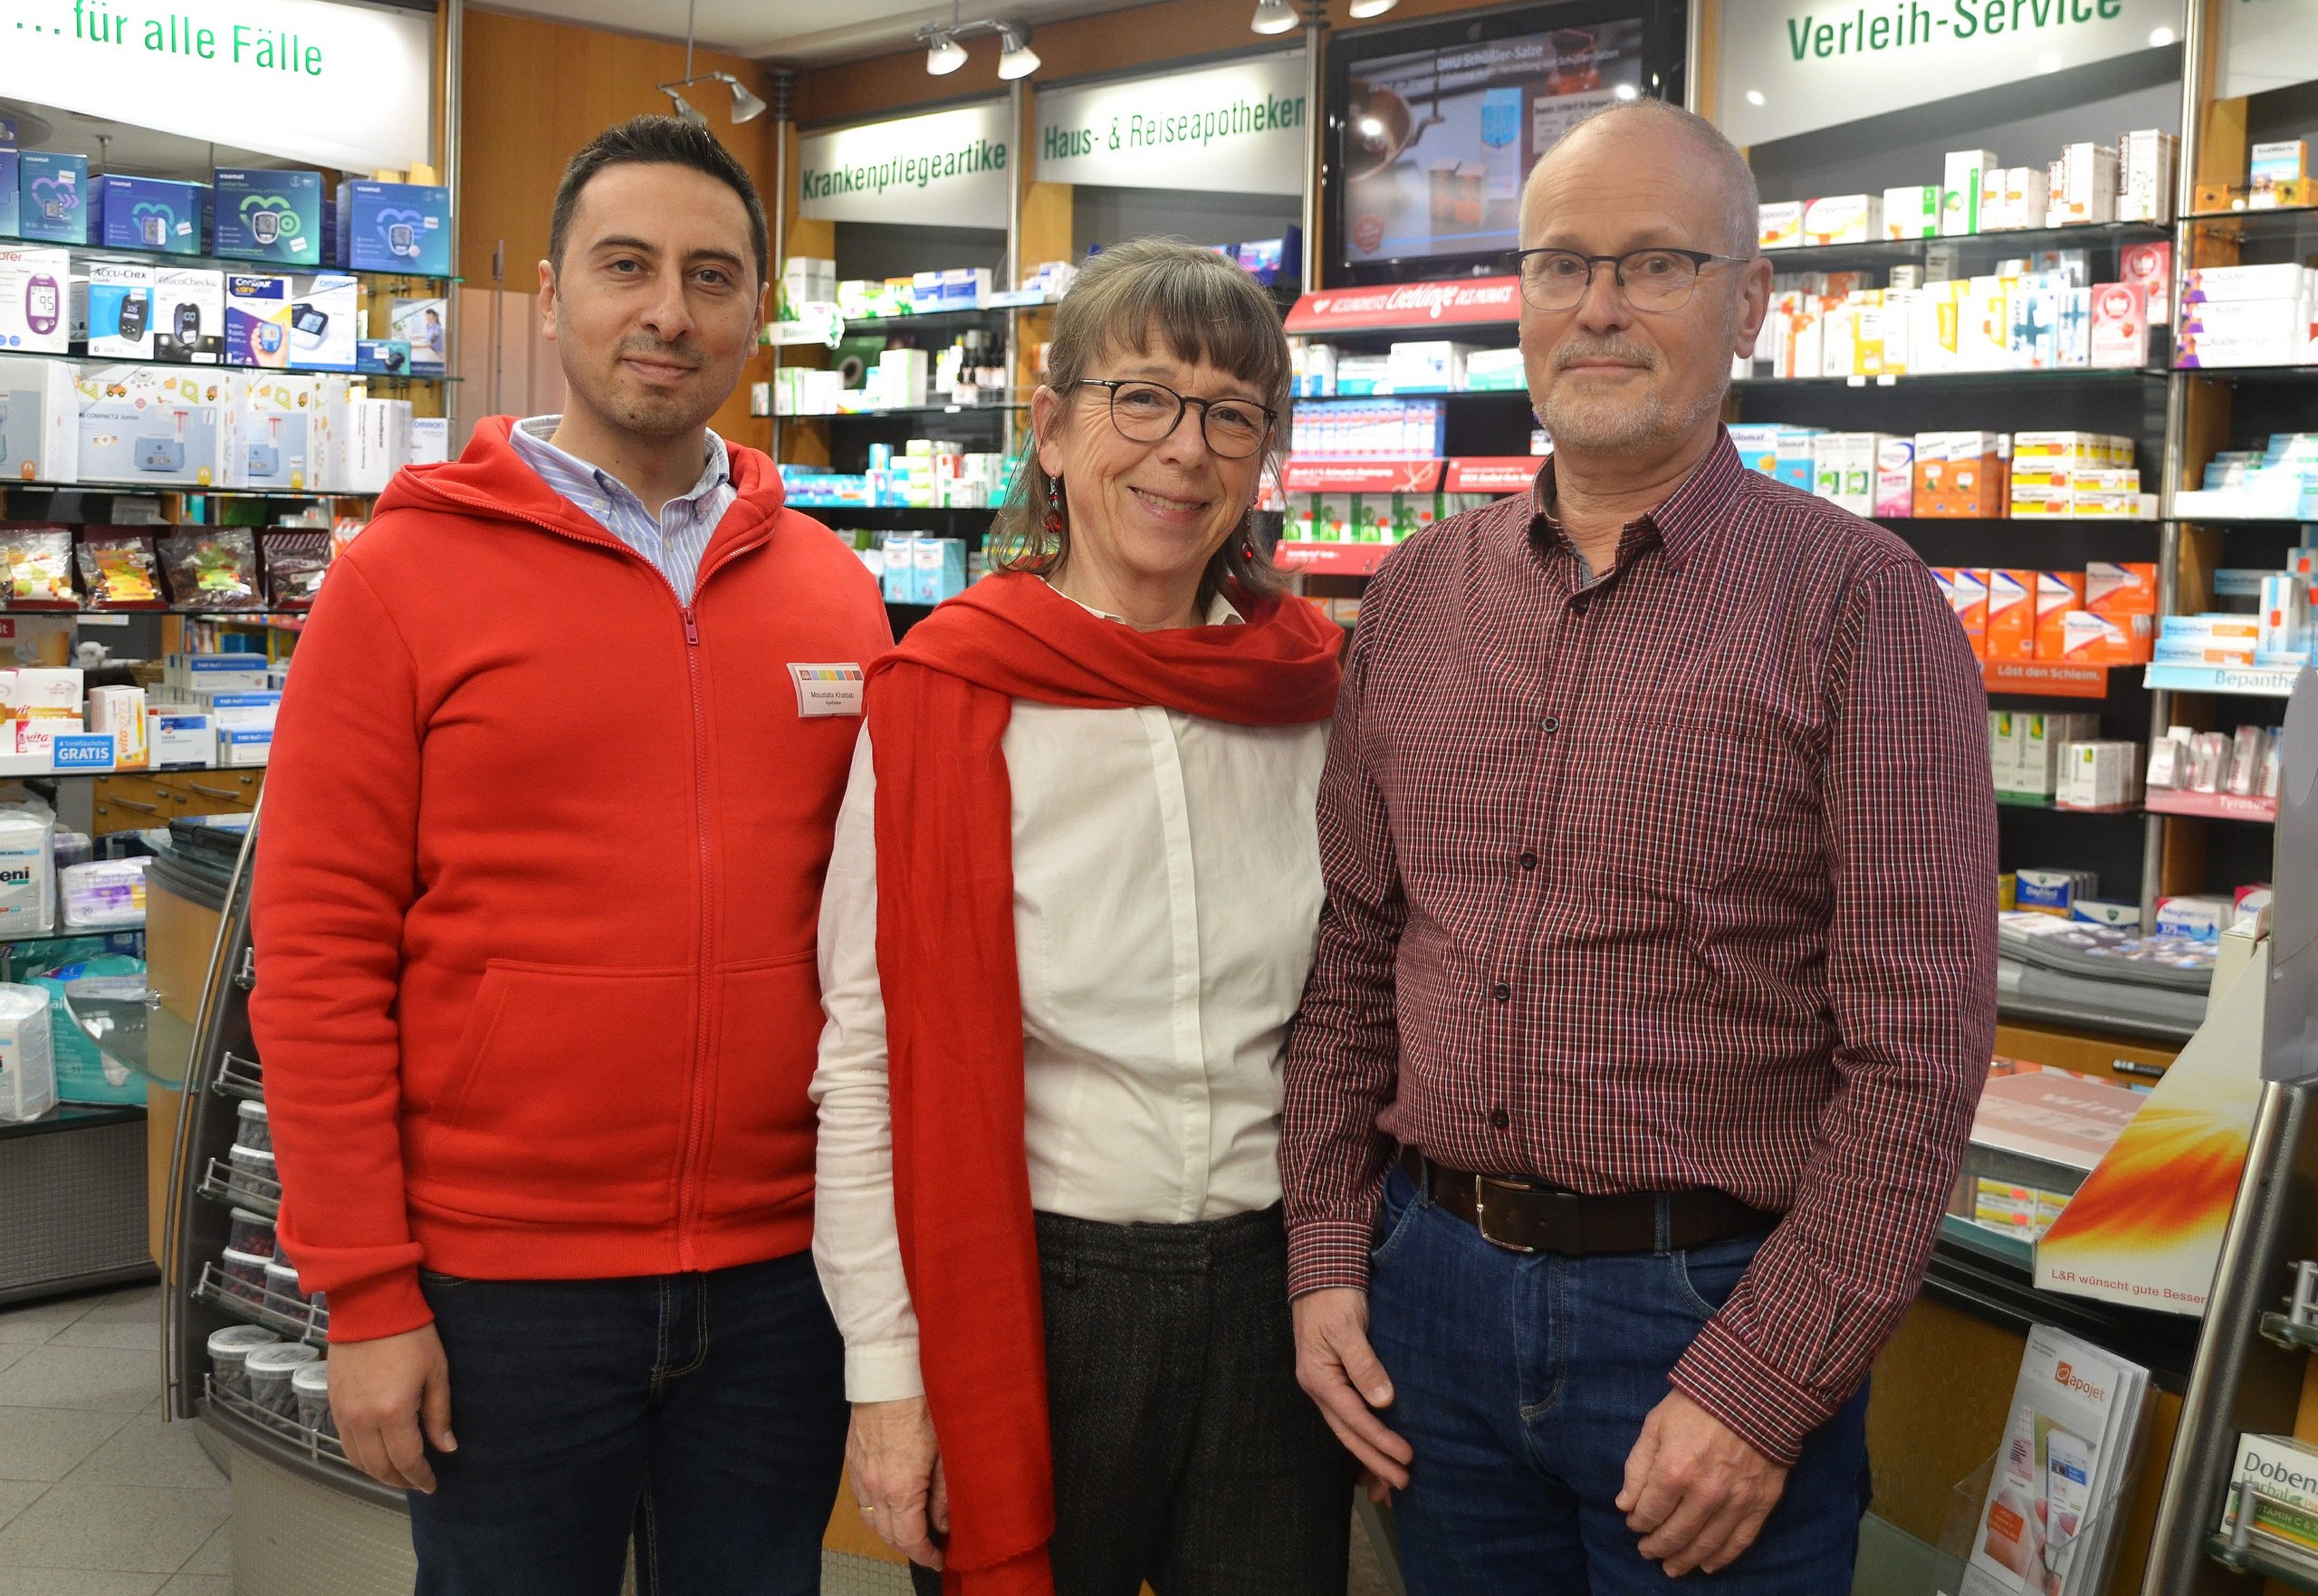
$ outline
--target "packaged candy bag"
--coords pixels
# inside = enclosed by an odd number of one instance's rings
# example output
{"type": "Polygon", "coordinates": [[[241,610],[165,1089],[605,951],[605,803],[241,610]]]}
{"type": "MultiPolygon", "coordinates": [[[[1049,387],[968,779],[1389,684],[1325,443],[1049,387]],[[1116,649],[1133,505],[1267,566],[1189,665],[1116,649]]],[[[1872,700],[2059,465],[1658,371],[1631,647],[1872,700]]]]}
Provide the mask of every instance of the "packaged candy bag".
{"type": "Polygon", "coordinates": [[[159,567],[152,539],[147,534],[91,527],[87,530],[78,549],[78,560],[87,597],[88,607],[98,609],[161,608],[167,606],[159,567]]]}
{"type": "Polygon", "coordinates": [[[260,535],[268,606],[274,609],[307,609],[312,605],[331,557],[331,534],[322,530],[269,530],[260,535]]]}
{"type": "Polygon", "coordinates": [[[5,569],[7,601],[12,607],[76,607],[78,602],[72,581],[72,552],[71,530],[62,527],[31,525],[0,526],[0,569],[5,569]]]}
{"type": "Polygon", "coordinates": [[[261,607],[256,540],[252,530],[243,528],[216,528],[167,536],[158,542],[173,599],[179,607],[194,610],[255,609],[261,607]]]}

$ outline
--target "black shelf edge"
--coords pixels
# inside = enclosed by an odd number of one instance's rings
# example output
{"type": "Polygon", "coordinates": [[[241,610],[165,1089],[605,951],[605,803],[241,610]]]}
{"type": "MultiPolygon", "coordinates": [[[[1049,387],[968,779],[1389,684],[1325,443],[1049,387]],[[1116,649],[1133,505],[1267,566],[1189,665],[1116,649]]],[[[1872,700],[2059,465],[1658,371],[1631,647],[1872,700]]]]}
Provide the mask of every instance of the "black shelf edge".
{"type": "Polygon", "coordinates": [[[243,259],[206,253],[190,253],[90,243],[61,243],[50,240],[11,239],[10,247],[24,249],[62,249],[82,265],[90,262],[120,262],[180,269],[216,270],[238,275],[348,276],[360,281],[451,286],[464,282],[464,277],[350,268],[321,263],[243,259]]]}
{"type": "Polygon", "coordinates": [[[2032,229],[2000,229],[1967,234],[1764,249],[1758,253],[1777,269],[1785,262],[1823,263],[1844,258],[1904,259],[1923,254],[1929,247],[1988,244],[1999,250],[2014,245],[2035,252],[2092,242],[2104,244],[2165,242],[2172,236],[2171,224],[2133,221],[2032,229]]]}
{"type": "Polygon", "coordinates": [[[2023,999],[2009,994],[1999,996],[1997,1007],[1999,1020],[2057,1026],[2179,1046],[2186,1044],[2195,1034],[2195,1027],[2151,1019],[2143,1019],[2041,999],[2023,999]]]}
{"type": "MultiPolygon", "coordinates": [[[[244,488],[174,483],[143,484],[108,482],[62,483],[41,479],[0,481],[0,491],[19,490],[45,492],[87,493],[117,498],[156,498],[173,494],[311,502],[340,499],[375,500],[384,491],[314,489],[300,490],[244,488]]],[[[273,528],[250,530],[328,530],[322,528],[273,528]]],[[[156,532],[168,529],[156,527],[156,532]]]]}
{"type": "Polygon", "coordinates": [[[867,420],[931,415],[982,415],[1000,416],[1030,409],[1028,401],[1004,401],[898,406],[859,410],[781,416],[771,418],[786,422],[867,420]]]}
{"type": "Polygon", "coordinates": [[[45,1134],[69,1132],[142,1121],[148,1116],[143,1104],[82,1104],[67,1103],[58,1106],[38,1119],[27,1122],[0,1122],[0,1141],[45,1134]]]}
{"type": "MultiPolygon", "coordinates": [[[[2166,368],[2056,367],[2040,369],[2003,369],[1894,374],[1889,378],[1852,376],[1802,377],[1747,377],[1731,378],[1732,388],[1764,389],[1834,387],[1871,390],[1928,385],[1963,387],[1984,384],[2102,383],[2121,384],[2168,378],[2173,373],[2166,368]]],[[[2192,368],[2188,375],[2202,374],[2192,368]]],[[[2302,368],[2318,372],[2318,367],[2302,368]]]]}

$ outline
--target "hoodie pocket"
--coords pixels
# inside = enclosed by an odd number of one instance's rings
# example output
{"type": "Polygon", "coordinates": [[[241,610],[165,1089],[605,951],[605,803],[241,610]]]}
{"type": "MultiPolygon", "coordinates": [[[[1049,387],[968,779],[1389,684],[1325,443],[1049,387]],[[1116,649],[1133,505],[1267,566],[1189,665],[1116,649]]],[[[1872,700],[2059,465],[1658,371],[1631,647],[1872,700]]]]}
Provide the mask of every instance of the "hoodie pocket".
{"type": "Polygon", "coordinates": [[[687,970],[578,967],[493,960],[487,967],[440,1112],[420,1122],[419,1199],[464,1212],[518,1221],[634,1225],[664,1219],[671,1211],[693,1035],[692,978],[687,970]]]}
{"type": "Polygon", "coordinates": [[[810,1201],[818,1119],[809,1094],[822,1022],[815,954],[808,952],[727,967],[717,974],[718,1066],[710,1117],[702,1212],[719,1219],[766,1214],[810,1201]]]}

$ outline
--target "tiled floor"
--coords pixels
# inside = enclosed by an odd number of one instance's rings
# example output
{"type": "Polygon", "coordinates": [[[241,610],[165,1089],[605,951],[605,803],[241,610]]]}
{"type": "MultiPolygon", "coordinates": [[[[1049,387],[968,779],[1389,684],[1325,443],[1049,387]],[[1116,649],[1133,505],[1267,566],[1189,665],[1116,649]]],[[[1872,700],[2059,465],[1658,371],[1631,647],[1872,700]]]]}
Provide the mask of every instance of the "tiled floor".
{"type": "Polygon", "coordinates": [[[158,1287],[143,1287],[0,1310],[0,1596],[231,1596],[230,1497],[225,1478],[201,1448],[191,1424],[162,1424],[158,1287]]]}

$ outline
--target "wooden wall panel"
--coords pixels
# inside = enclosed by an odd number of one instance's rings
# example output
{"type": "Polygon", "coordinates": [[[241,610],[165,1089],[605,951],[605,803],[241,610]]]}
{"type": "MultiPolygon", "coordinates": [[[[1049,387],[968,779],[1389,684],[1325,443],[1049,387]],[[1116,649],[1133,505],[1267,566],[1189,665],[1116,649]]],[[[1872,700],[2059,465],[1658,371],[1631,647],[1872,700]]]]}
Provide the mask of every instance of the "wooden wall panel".
{"type": "MultiPolygon", "coordinates": [[[[684,77],[683,44],[469,8],[465,20],[457,268],[469,288],[491,288],[493,251],[504,244],[504,288],[525,296],[537,292],[536,263],[545,255],[554,191],[571,156],[605,128],[636,115],[670,110],[655,84],[684,77]]],[[[770,115],[736,126],[725,119],[730,96],[721,85],[707,85],[695,100],[713,129],[769,196],[773,168],[770,115]]],[[[726,438],[761,448],[769,443],[769,426],[747,414],[747,383],[766,377],[770,362],[761,350],[712,425],[726,438]]],[[[730,71],[753,91],[769,98],[765,68],[746,59],[702,49],[694,53],[694,72],[730,71]]],[[[461,402],[462,420],[467,426],[488,410],[480,396],[461,402]]],[[[482,330],[462,322],[462,341],[486,336],[482,330]]]]}

